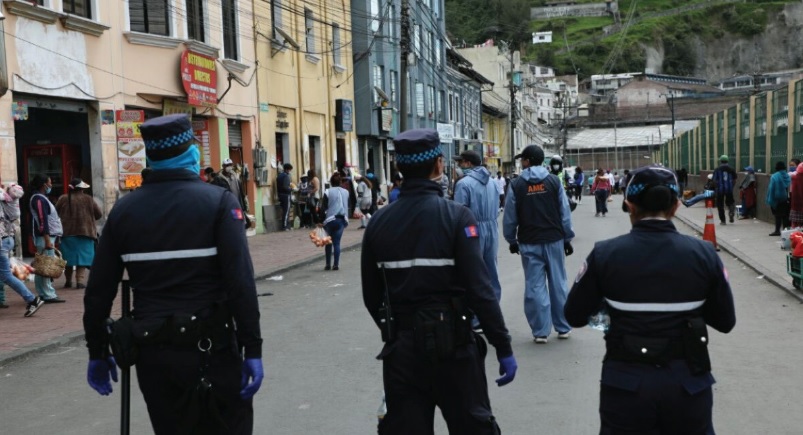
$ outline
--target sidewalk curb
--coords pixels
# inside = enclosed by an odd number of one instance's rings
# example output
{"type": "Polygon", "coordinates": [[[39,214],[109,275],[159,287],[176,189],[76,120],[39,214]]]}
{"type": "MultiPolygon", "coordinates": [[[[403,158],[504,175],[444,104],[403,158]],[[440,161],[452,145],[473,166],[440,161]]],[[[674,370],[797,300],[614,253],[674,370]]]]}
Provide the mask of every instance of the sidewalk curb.
{"type": "MultiPolygon", "coordinates": [[[[2,367],[19,362],[33,356],[61,347],[73,346],[84,339],[84,331],[78,330],[64,335],[32,346],[28,348],[16,350],[0,356],[0,367],[2,367]]],[[[325,253],[319,253],[298,261],[267,271],[255,274],[254,280],[257,281],[263,280],[277,274],[287,272],[325,259],[325,253]]],[[[341,247],[341,251],[350,251],[356,249],[362,244],[361,240],[357,242],[341,247]]]]}
{"type": "MultiPolygon", "coordinates": [[[[791,295],[801,303],[803,303],[803,294],[793,289],[787,277],[783,277],[779,276],[759,265],[749,261],[749,256],[733,246],[726,242],[717,241],[717,245],[722,249],[740,260],[744,264],[764,277],[764,280],[772,284],[791,295]]],[[[704,229],[697,224],[686,218],[679,215],[674,215],[677,219],[698,233],[703,234],[704,229]]]]}
{"type": "MultiPolygon", "coordinates": [[[[263,280],[277,274],[286,272],[320,261],[325,260],[325,253],[322,252],[298,261],[268,271],[255,274],[255,281],[263,280]]],[[[350,251],[359,247],[362,243],[361,240],[349,245],[341,245],[341,252],[350,251]]]]}

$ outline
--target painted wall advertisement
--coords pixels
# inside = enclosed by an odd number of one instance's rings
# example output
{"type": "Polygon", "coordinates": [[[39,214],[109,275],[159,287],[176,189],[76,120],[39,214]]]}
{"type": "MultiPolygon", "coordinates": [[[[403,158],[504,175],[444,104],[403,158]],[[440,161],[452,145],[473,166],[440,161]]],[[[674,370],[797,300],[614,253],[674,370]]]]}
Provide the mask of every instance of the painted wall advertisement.
{"type": "Polygon", "coordinates": [[[140,186],[142,182],[141,172],[146,166],[146,161],[145,146],[141,136],[140,129],[141,124],[145,121],[144,111],[140,110],[118,110],[115,115],[117,138],[119,184],[121,190],[133,190],[140,186]]]}

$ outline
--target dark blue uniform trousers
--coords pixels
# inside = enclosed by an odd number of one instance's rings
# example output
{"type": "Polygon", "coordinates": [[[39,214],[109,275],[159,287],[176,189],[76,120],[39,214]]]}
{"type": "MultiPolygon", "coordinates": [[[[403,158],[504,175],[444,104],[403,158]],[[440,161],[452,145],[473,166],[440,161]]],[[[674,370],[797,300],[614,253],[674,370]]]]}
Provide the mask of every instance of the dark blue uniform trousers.
{"type": "Polygon", "coordinates": [[[713,399],[711,386],[713,379],[709,373],[693,377],[689,372],[684,361],[679,360],[660,367],[646,364],[606,361],[603,366],[600,397],[601,435],[714,435],[712,416],[713,399]]]}
{"type": "Polygon", "coordinates": [[[197,434],[220,435],[251,435],[253,428],[253,409],[251,400],[245,401],[240,398],[242,364],[241,359],[234,349],[219,351],[210,356],[206,377],[212,384],[213,395],[221,419],[216,418],[207,408],[200,408],[191,402],[188,395],[198,384],[200,376],[201,352],[196,349],[177,349],[160,346],[142,346],[136,365],[138,382],[146,403],[155,435],[197,434]],[[196,412],[200,420],[194,424],[187,422],[186,417],[196,412]]]}
{"type": "Polygon", "coordinates": [[[447,424],[450,434],[471,435],[499,435],[499,429],[492,414],[488,394],[484,362],[487,347],[481,337],[475,336],[476,342],[460,348],[454,358],[434,363],[416,349],[412,333],[407,331],[400,333],[395,343],[382,355],[387,414],[379,425],[379,435],[433,435],[435,406],[439,407],[447,424]]]}

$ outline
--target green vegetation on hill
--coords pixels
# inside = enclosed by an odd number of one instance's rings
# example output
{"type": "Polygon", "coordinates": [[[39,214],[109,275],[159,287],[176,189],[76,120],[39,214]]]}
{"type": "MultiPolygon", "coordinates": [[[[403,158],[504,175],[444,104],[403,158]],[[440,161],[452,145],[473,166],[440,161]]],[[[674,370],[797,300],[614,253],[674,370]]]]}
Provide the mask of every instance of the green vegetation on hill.
{"type": "Polygon", "coordinates": [[[619,2],[620,23],[619,30],[605,36],[603,29],[615,24],[613,17],[570,17],[541,21],[529,21],[529,9],[526,20],[522,18],[522,4],[526,2],[527,8],[542,5],[544,1],[510,0],[446,0],[446,13],[447,30],[458,40],[474,45],[489,38],[513,40],[516,46],[521,48],[524,58],[539,64],[553,66],[559,74],[578,73],[582,79],[593,74],[643,71],[646,62],[645,47],[664,47],[663,73],[679,75],[691,75],[695,71],[696,63],[693,49],[695,37],[705,41],[715,40],[728,36],[749,37],[760,34],[765,30],[770,15],[776,14],[791,0],[718,3],[711,5],[711,0],[625,0],[619,2]],[[531,45],[530,35],[522,35],[521,21],[528,22],[529,31],[553,31],[552,44],[531,45]],[[627,25],[627,17],[633,2],[637,2],[632,21],[627,25]],[[514,4],[516,13],[509,11],[514,4]]]}

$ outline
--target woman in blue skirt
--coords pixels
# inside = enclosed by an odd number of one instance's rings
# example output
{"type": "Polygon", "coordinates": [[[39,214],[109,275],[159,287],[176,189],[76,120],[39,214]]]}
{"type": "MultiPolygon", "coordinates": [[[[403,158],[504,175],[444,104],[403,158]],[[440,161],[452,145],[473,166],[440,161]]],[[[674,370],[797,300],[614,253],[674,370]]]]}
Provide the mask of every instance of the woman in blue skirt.
{"type": "Polygon", "coordinates": [[[63,257],[67,262],[65,273],[65,288],[72,288],[73,268],[75,268],[75,288],[84,288],[86,281],[86,273],[94,258],[97,235],[96,221],[102,217],[102,211],[92,197],[84,192],[90,186],[79,178],[73,178],[70,183],[68,193],[60,197],[56,204],[57,211],[62,221],[63,233],[60,246],[63,257]]]}

